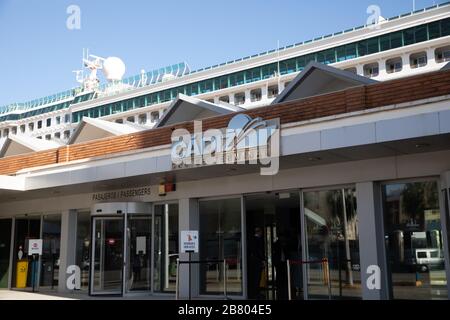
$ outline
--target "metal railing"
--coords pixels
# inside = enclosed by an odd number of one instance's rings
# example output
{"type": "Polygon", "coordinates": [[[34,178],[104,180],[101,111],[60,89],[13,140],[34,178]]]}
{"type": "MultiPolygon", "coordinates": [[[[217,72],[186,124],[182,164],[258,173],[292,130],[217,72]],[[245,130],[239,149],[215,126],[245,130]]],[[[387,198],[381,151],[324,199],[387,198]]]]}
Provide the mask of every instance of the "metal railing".
{"type": "Polygon", "coordinates": [[[188,274],[189,280],[189,300],[191,300],[191,272],[190,265],[193,264],[212,264],[210,263],[217,264],[222,263],[224,272],[223,275],[223,291],[224,299],[228,299],[227,292],[227,276],[228,266],[227,261],[226,259],[220,260],[191,260],[181,261],[177,258],[177,262],[176,285],[176,290],[175,294],[176,300],[179,300],[179,276],[180,264],[188,264],[189,266],[189,270],[188,274]]]}
{"type": "MultiPolygon", "coordinates": [[[[329,265],[329,260],[325,258],[320,260],[292,260],[288,259],[286,262],[287,266],[287,280],[288,296],[288,300],[292,300],[291,277],[291,265],[299,265],[303,266],[305,264],[321,264],[322,268],[323,279],[324,285],[327,285],[328,291],[328,299],[330,300],[332,299],[331,288],[331,279],[329,265]]],[[[306,285],[308,284],[303,284],[306,285]]]]}

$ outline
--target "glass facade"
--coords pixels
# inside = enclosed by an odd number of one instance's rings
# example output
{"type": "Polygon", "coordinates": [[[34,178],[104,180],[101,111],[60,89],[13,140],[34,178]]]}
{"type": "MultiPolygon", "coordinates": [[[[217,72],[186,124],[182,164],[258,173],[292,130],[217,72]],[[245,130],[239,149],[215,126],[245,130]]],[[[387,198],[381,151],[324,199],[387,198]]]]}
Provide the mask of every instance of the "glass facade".
{"type": "MultiPolygon", "coordinates": [[[[241,202],[241,198],[231,198],[233,199],[210,200],[200,201],[199,205],[200,225],[199,231],[200,243],[200,260],[213,261],[220,261],[226,259],[228,264],[227,291],[230,294],[242,294],[242,257],[241,202]]],[[[223,262],[200,263],[200,294],[223,294],[224,277],[223,262]]]]}
{"type": "Polygon", "coordinates": [[[306,238],[306,266],[308,282],[308,296],[314,299],[318,298],[345,299],[360,299],[362,295],[359,254],[358,216],[357,215],[355,189],[338,189],[336,190],[314,191],[304,193],[304,210],[306,238]]]}
{"type": "Polygon", "coordinates": [[[388,261],[391,295],[395,299],[447,299],[447,285],[443,247],[442,227],[440,211],[438,186],[436,181],[425,181],[423,182],[399,183],[388,184],[383,187],[383,199],[385,234],[386,254],[388,261]]]}
{"type": "Polygon", "coordinates": [[[47,215],[43,216],[42,229],[43,248],[42,252],[41,263],[40,288],[46,287],[48,289],[57,289],[58,285],[58,279],[60,256],[61,223],[61,214],[54,214],[52,215],[47,215]]]}

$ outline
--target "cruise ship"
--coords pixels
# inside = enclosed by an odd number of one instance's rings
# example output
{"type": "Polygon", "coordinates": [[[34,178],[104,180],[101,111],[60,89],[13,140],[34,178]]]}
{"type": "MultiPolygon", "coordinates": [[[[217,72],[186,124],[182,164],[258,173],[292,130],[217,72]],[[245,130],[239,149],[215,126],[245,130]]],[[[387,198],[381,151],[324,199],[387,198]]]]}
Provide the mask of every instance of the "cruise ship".
{"type": "Polygon", "coordinates": [[[0,108],[0,145],[10,136],[14,139],[43,140],[40,148],[64,145],[69,143],[74,132],[83,118],[98,118],[131,127],[151,128],[157,123],[166,110],[179,94],[191,96],[216,104],[229,104],[248,109],[269,105],[286,86],[312,61],[325,64],[379,81],[389,80],[439,70],[450,58],[450,3],[445,3],[390,18],[381,18],[377,25],[365,25],[329,34],[313,39],[196,70],[190,70],[187,63],[180,63],[148,72],[143,70],[139,75],[122,79],[123,64],[119,58],[104,59],[93,55],[83,54],[84,65],[90,74],[84,78],[83,70],[77,71],[77,79],[81,84],[74,89],[30,101],[10,104],[0,108]],[[96,72],[101,68],[108,82],[100,83],[96,72]]]}

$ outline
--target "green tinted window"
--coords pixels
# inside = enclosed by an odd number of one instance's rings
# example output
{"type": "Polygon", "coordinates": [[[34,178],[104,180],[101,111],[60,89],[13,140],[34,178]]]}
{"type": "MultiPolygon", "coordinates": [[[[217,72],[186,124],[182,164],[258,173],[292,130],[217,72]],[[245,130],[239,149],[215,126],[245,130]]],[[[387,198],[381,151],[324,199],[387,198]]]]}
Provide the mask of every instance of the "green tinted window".
{"type": "Polygon", "coordinates": [[[368,54],[371,54],[379,52],[379,48],[378,37],[370,39],[367,40],[368,45],[367,50],[368,54]]]}
{"type": "Polygon", "coordinates": [[[429,24],[428,25],[429,39],[435,39],[440,37],[440,25],[441,25],[440,21],[436,21],[438,22],[433,22],[429,24]]]}
{"type": "Polygon", "coordinates": [[[292,59],[290,59],[283,61],[280,62],[280,73],[283,74],[288,74],[296,71],[296,59],[294,58],[292,59]]]}
{"type": "Polygon", "coordinates": [[[380,43],[380,50],[383,51],[391,49],[390,40],[390,35],[383,35],[385,36],[381,36],[379,41],[380,43]]]}
{"type": "Polygon", "coordinates": [[[403,31],[404,39],[404,45],[410,45],[415,43],[414,37],[415,31],[414,33],[414,28],[411,28],[403,31]]]}
{"type": "Polygon", "coordinates": [[[358,44],[358,56],[363,56],[367,55],[367,41],[365,40],[363,41],[359,41],[358,44]]]}
{"type": "Polygon", "coordinates": [[[427,29],[426,25],[424,26],[420,26],[415,28],[415,43],[426,41],[428,40],[427,37],[427,29]]]}
{"type": "Polygon", "coordinates": [[[448,18],[441,21],[441,36],[446,36],[450,35],[450,18],[448,18]]]}
{"type": "Polygon", "coordinates": [[[403,46],[403,34],[400,30],[400,32],[393,33],[390,35],[391,45],[391,49],[397,48],[403,46]]]}

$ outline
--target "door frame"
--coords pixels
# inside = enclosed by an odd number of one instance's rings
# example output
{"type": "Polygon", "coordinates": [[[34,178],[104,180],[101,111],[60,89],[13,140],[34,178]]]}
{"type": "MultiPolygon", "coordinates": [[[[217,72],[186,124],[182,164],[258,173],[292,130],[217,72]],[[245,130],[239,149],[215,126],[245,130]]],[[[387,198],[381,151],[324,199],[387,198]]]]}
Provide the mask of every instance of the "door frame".
{"type": "Polygon", "coordinates": [[[126,223],[126,213],[119,216],[111,214],[99,215],[91,215],[91,253],[89,273],[89,287],[88,294],[91,296],[123,296],[124,294],[125,277],[126,259],[125,253],[126,243],[126,237],[125,233],[126,223]],[[94,292],[93,288],[94,284],[95,253],[96,234],[95,233],[95,220],[122,220],[123,229],[122,236],[123,242],[122,247],[122,251],[121,286],[120,293],[103,291],[104,292],[94,292]]]}

